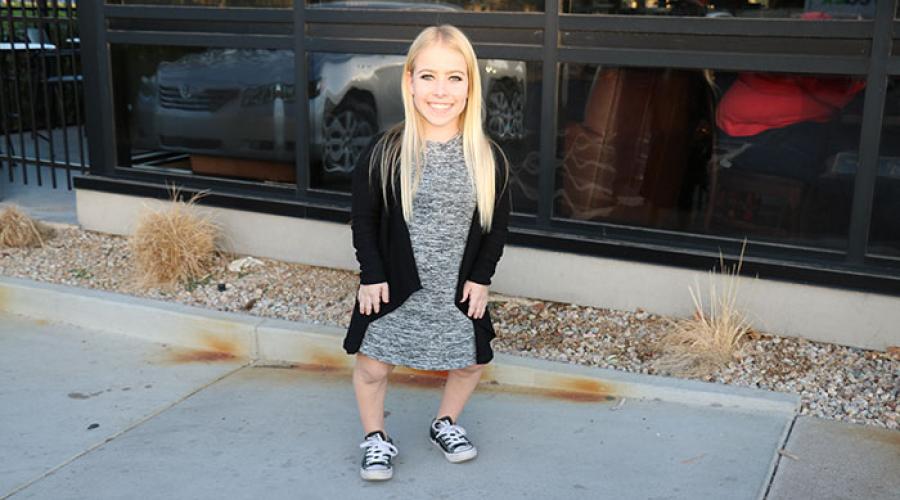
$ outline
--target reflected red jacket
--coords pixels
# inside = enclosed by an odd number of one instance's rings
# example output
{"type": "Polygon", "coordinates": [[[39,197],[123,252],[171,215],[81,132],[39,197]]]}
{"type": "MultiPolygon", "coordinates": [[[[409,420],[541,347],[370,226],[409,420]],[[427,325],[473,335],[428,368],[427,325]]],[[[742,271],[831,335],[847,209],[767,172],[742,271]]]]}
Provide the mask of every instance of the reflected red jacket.
{"type": "MultiPolygon", "coordinates": [[[[383,202],[379,172],[376,168],[370,184],[369,171],[370,158],[381,153],[381,147],[376,145],[380,136],[375,138],[358,160],[353,173],[351,223],[353,244],[360,267],[360,284],[389,283],[389,302],[381,304],[379,313],[364,315],[359,312],[359,303],[357,298],[343,345],[348,355],[358,352],[369,323],[395,310],[414,292],[422,288],[415,261],[407,225],[403,217],[400,202],[399,183],[396,182],[397,196],[391,196],[386,208],[383,202]]],[[[458,275],[455,302],[462,314],[467,314],[468,302],[460,303],[465,280],[489,286],[506,242],[511,201],[508,186],[508,172],[498,147],[493,145],[494,156],[497,160],[495,208],[490,232],[483,234],[477,207],[474,211],[458,275]]],[[[488,308],[480,319],[472,319],[476,345],[476,363],[486,364],[494,357],[490,342],[495,336],[488,308]]]]}
{"type": "Polygon", "coordinates": [[[716,117],[717,126],[729,135],[741,137],[756,135],[766,130],[783,127],[804,121],[827,122],[832,118],[835,112],[848,104],[858,92],[864,88],[866,82],[854,80],[848,77],[797,76],[757,73],[742,73],[719,102],[716,117]]]}

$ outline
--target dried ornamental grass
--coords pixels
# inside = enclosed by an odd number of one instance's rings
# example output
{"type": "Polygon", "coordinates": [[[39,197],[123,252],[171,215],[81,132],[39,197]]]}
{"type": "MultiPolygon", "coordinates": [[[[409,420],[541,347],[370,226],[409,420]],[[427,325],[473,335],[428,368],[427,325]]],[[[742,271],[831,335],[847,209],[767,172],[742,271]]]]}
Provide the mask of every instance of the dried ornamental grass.
{"type": "Polygon", "coordinates": [[[700,284],[696,282],[689,290],[695,309],[694,317],[687,319],[670,321],[672,329],[660,339],[661,356],[653,364],[658,371],[683,376],[708,376],[731,361],[742,357],[742,349],[747,336],[751,331],[750,322],[737,305],[741,269],[744,253],[743,248],[737,265],[730,268],[724,265],[724,260],[720,255],[720,272],[710,272],[708,296],[709,300],[708,311],[703,302],[700,284]]]}
{"type": "Polygon", "coordinates": [[[43,247],[46,240],[52,237],[53,231],[50,227],[31,218],[15,205],[8,205],[0,214],[0,247],[43,247]]]}
{"type": "Polygon", "coordinates": [[[164,209],[145,213],[138,221],[136,229],[130,239],[129,244],[134,260],[134,265],[137,281],[142,286],[163,286],[195,281],[208,274],[215,256],[219,228],[207,218],[194,212],[195,204],[201,194],[196,194],[186,202],[180,200],[178,191],[172,191],[172,199],[164,209]]]}

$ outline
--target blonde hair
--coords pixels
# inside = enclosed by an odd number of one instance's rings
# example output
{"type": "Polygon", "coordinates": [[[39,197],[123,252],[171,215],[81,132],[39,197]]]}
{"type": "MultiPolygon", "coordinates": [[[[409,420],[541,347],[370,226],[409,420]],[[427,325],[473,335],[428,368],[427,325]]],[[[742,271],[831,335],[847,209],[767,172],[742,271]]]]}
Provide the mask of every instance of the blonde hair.
{"type": "MultiPolygon", "coordinates": [[[[484,134],[482,126],[482,102],[481,81],[475,53],[470,42],[460,30],[450,25],[442,25],[425,28],[411,44],[403,68],[401,89],[405,120],[388,131],[380,140],[375,149],[370,161],[370,173],[379,168],[384,203],[387,204],[389,191],[394,194],[393,185],[399,181],[403,218],[408,224],[413,216],[413,200],[422,176],[424,141],[424,119],[415,108],[413,97],[405,80],[412,74],[416,57],[424,50],[435,45],[441,45],[458,51],[465,60],[468,76],[467,103],[459,117],[465,163],[475,191],[480,224],[484,233],[490,231],[494,211],[496,182],[496,161],[492,152],[491,140],[484,134]]],[[[508,168],[506,159],[501,150],[497,148],[502,157],[507,178],[508,168]]]]}

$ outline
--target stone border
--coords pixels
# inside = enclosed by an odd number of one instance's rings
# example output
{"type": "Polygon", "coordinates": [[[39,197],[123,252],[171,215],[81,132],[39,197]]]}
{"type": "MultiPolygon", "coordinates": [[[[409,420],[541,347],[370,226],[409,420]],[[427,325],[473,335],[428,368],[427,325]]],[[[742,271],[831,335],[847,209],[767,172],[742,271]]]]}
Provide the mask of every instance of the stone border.
{"type": "MultiPolygon", "coordinates": [[[[0,276],[0,312],[26,316],[111,333],[121,334],[189,349],[216,354],[207,359],[246,358],[258,365],[298,365],[307,369],[349,371],[352,365],[352,358],[344,353],[342,345],[344,330],[338,327],[274,319],[224,312],[100,291],[0,276]]],[[[488,389],[493,385],[502,385],[505,390],[580,401],[607,402],[631,399],[656,400],[699,406],[724,407],[746,411],[776,412],[794,415],[799,410],[800,396],[754,389],[575,365],[497,353],[493,362],[486,368],[482,384],[488,389]]],[[[396,376],[436,382],[440,374],[402,368],[397,370],[396,376]]]]}

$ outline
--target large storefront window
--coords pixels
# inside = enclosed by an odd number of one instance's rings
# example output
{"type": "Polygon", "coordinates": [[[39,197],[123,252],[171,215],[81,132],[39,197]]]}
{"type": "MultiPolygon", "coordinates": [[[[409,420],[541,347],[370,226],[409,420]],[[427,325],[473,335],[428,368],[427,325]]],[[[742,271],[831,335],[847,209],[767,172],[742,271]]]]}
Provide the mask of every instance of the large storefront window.
{"type": "MultiPolygon", "coordinates": [[[[397,8],[397,4],[407,4],[407,8],[411,10],[445,10],[450,11],[459,10],[480,11],[484,12],[499,11],[531,12],[544,10],[544,0],[445,0],[440,2],[425,0],[398,0],[388,3],[372,3],[368,6],[364,3],[354,3],[351,7],[362,8],[397,8]]],[[[337,8],[350,6],[348,0],[307,0],[307,5],[320,4],[337,8]]]]}
{"type": "MultiPolygon", "coordinates": [[[[320,53],[311,53],[308,60],[310,80],[310,184],[312,188],[349,192],[352,171],[361,152],[377,132],[386,130],[405,119],[400,92],[401,73],[405,55],[320,53]]],[[[485,132],[502,146],[512,165],[514,193],[514,211],[534,214],[537,201],[538,151],[541,67],[539,63],[481,58],[479,62],[482,78],[485,132]]]]}
{"type": "Polygon", "coordinates": [[[678,0],[617,0],[612,2],[591,0],[563,0],[562,4],[563,12],[577,14],[620,14],[670,16],[739,17],[746,18],[787,18],[828,19],[870,19],[874,17],[876,0],[678,0]]]}
{"type": "Polygon", "coordinates": [[[842,248],[846,246],[853,178],[857,161],[864,82],[862,78],[668,69],[625,68],[566,63],[562,69],[555,217],[566,219],[609,222],[655,228],[842,248]]]}
{"type": "Polygon", "coordinates": [[[895,257],[900,256],[900,77],[891,77],[888,83],[887,97],[883,119],[883,126],[873,209],[869,235],[869,252],[874,254],[889,255],[895,257]]]}
{"type": "Polygon", "coordinates": [[[171,6],[189,6],[212,7],[246,7],[273,8],[293,8],[293,0],[106,0],[106,4],[129,5],[148,5],[171,6]]]}
{"type": "Polygon", "coordinates": [[[238,49],[117,45],[112,48],[112,63],[119,165],[148,170],[176,172],[278,183],[295,183],[295,115],[294,54],[291,50],[238,49]]]}

